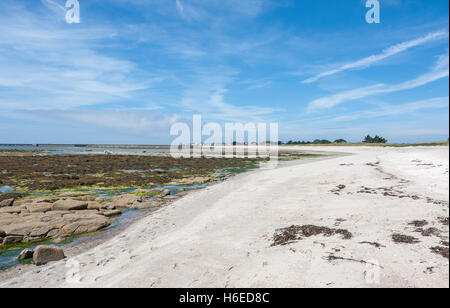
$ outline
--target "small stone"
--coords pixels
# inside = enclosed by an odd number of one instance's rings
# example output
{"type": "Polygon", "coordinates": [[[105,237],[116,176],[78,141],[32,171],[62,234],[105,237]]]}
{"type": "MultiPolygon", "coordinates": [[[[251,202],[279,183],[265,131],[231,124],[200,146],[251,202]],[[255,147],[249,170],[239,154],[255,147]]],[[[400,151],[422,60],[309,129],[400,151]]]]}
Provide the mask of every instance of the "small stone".
{"type": "Polygon", "coordinates": [[[32,259],[34,254],[34,250],[27,248],[28,249],[24,249],[20,254],[18,258],[20,262],[21,261],[22,262],[29,259],[32,259]]]}

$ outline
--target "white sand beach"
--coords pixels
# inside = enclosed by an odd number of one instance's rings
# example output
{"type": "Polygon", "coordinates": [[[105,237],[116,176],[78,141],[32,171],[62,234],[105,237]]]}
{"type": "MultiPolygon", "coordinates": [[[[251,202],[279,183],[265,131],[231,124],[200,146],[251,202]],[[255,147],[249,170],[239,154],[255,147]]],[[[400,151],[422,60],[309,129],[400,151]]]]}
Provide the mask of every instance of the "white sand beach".
{"type": "Polygon", "coordinates": [[[192,193],[130,226],[127,230],[104,243],[75,257],[40,267],[30,265],[0,281],[0,288],[16,287],[253,287],[449,287],[449,260],[431,249],[437,247],[448,248],[449,226],[441,221],[449,216],[449,147],[413,147],[403,148],[369,147],[299,147],[290,148],[297,150],[338,151],[353,154],[329,159],[293,162],[272,170],[258,170],[236,176],[225,182],[192,193]],[[352,238],[344,239],[341,235],[304,237],[286,245],[272,246],[275,230],[292,226],[309,225],[346,230],[352,234],[352,238]],[[395,243],[392,234],[411,236],[417,239],[417,243],[395,243]],[[417,220],[427,222],[423,229],[433,228],[430,234],[422,234],[410,223],[417,220]]]}

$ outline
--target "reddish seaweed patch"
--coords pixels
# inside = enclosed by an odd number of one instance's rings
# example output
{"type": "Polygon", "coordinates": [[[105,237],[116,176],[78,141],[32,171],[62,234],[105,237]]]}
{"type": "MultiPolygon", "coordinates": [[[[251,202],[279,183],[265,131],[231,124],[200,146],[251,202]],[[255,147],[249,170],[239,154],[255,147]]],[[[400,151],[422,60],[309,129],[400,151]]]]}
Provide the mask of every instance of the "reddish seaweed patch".
{"type": "Polygon", "coordinates": [[[435,247],[430,248],[433,253],[438,254],[445,258],[449,259],[449,249],[450,248],[446,247],[437,246],[435,247]]]}
{"type": "Polygon", "coordinates": [[[301,240],[308,237],[322,235],[329,237],[336,235],[341,235],[343,239],[349,240],[354,236],[347,230],[341,229],[334,229],[330,228],[311,225],[297,226],[294,225],[290,227],[277,230],[277,231],[273,238],[274,242],[272,245],[273,246],[287,245],[295,241],[301,240]]]}
{"type": "Polygon", "coordinates": [[[416,220],[411,222],[408,224],[418,228],[423,227],[429,224],[428,223],[426,220],[416,220]]]}
{"type": "Polygon", "coordinates": [[[393,241],[396,243],[412,244],[416,244],[420,242],[417,238],[410,236],[408,236],[400,234],[393,234],[392,237],[393,241]]]}

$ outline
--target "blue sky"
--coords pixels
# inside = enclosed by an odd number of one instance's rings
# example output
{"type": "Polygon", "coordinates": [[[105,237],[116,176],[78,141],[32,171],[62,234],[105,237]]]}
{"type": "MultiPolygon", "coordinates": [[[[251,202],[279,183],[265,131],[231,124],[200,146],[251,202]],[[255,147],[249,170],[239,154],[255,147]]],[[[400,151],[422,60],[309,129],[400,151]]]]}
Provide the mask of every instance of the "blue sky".
{"type": "Polygon", "coordinates": [[[227,122],[278,122],[281,140],[344,139],[359,142],[366,134],[380,134],[395,142],[410,142],[447,140],[449,127],[449,2],[445,0],[381,0],[381,24],[366,24],[366,0],[79,0],[81,11],[81,24],[67,24],[65,18],[65,0],[1,0],[0,5],[0,143],[85,143],[168,144],[174,139],[169,134],[171,124],[180,121],[189,121],[193,114],[202,114],[204,121],[227,122]]]}

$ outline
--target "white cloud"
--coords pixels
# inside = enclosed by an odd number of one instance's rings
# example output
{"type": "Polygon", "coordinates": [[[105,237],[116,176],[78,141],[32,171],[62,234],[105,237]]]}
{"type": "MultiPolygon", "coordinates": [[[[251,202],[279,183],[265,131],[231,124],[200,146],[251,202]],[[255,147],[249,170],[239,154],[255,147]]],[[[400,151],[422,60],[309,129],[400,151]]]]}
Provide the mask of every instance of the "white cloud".
{"type": "MultiPolygon", "coordinates": [[[[132,62],[111,56],[107,56],[96,51],[99,44],[114,41],[114,37],[118,30],[111,27],[100,26],[85,28],[81,26],[68,26],[63,20],[55,19],[50,10],[43,10],[41,14],[18,6],[7,7],[1,12],[0,25],[0,85],[2,89],[2,99],[0,103],[1,108],[20,109],[69,109],[83,106],[110,103],[124,98],[133,99],[137,92],[149,89],[154,83],[164,79],[156,73],[144,73],[132,62]]],[[[57,8],[59,4],[53,1],[43,0],[49,6],[57,8]]]]}
{"type": "Polygon", "coordinates": [[[307,109],[308,112],[320,109],[326,109],[334,107],[345,102],[359,99],[378,94],[382,94],[396,92],[416,88],[449,76],[449,54],[441,56],[433,68],[428,72],[414,79],[395,85],[391,85],[379,84],[367,87],[352,90],[335,94],[331,96],[320,98],[309,103],[307,109]]]}
{"type": "Polygon", "coordinates": [[[315,82],[324,77],[330,76],[347,70],[363,68],[370,66],[370,65],[408,50],[408,49],[422,45],[434,41],[446,38],[448,37],[448,32],[441,31],[437,32],[431,33],[423,37],[413,40],[401,43],[390,47],[384,50],[379,54],[370,56],[360,60],[350,63],[345,64],[336,69],[330,70],[319,74],[315,76],[302,81],[302,83],[311,83],[315,82]]]}
{"type": "Polygon", "coordinates": [[[9,118],[44,121],[47,123],[52,122],[58,123],[63,122],[69,122],[73,125],[83,127],[87,125],[90,127],[100,127],[117,130],[149,135],[166,133],[167,135],[170,130],[170,126],[182,118],[178,115],[165,115],[157,113],[139,110],[140,111],[120,110],[58,110],[12,110],[6,112],[9,118]]]}
{"type": "Polygon", "coordinates": [[[323,121],[329,122],[346,121],[353,121],[359,119],[384,117],[391,116],[404,115],[419,111],[426,110],[449,108],[449,96],[445,97],[441,97],[422,100],[416,102],[408,103],[397,105],[393,105],[383,106],[377,110],[373,110],[363,111],[355,113],[347,114],[340,116],[332,116],[323,121]]]}

